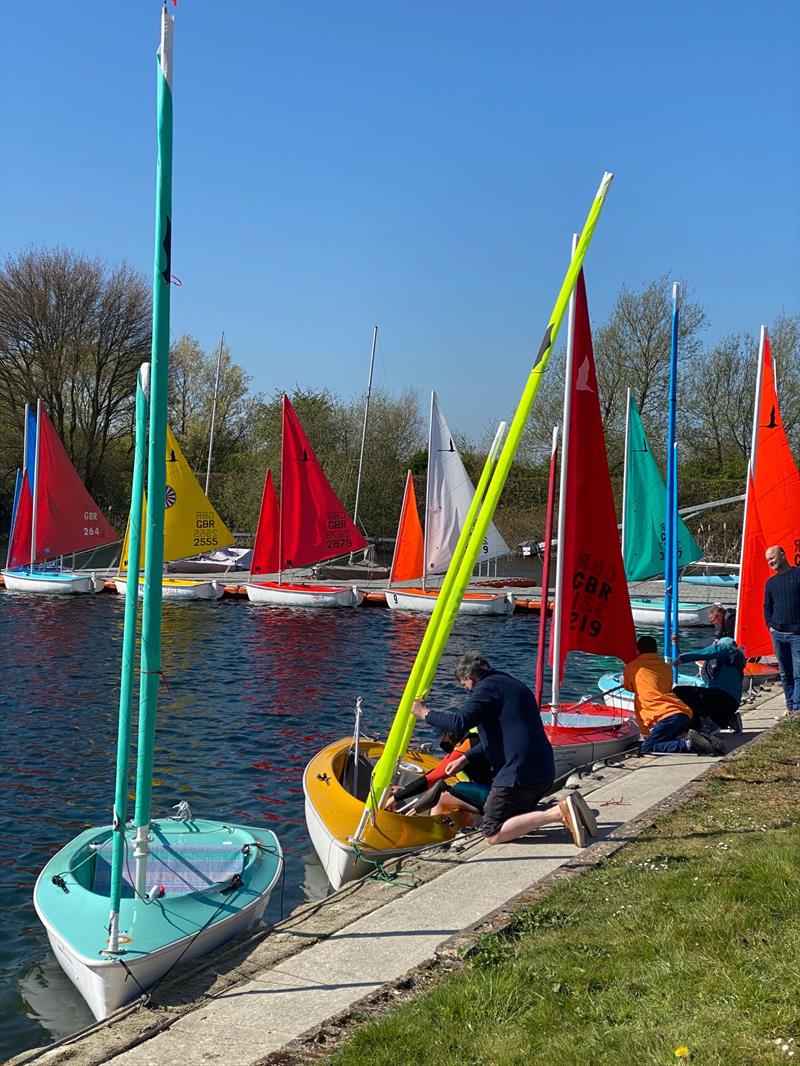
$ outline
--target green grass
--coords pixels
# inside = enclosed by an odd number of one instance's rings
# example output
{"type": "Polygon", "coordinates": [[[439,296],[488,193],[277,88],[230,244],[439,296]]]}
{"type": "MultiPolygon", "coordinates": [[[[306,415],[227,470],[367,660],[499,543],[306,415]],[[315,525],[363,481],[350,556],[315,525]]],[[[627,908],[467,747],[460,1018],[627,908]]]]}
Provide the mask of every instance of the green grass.
{"type": "Polygon", "coordinates": [[[462,970],[444,977],[408,1003],[364,1024],[329,1061],[334,1066],[422,1066],[527,1066],[531,1064],[643,1066],[684,1061],[703,1064],[800,1063],[800,724],[792,721],[705,780],[697,797],[659,820],[651,830],[587,873],[556,885],[539,903],[518,912],[506,936],[486,935],[462,970]],[[793,1037],[794,1057],[783,1051],[777,1039],[793,1037]],[[675,1056],[678,1048],[688,1048],[688,1056],[675,1056]]]}

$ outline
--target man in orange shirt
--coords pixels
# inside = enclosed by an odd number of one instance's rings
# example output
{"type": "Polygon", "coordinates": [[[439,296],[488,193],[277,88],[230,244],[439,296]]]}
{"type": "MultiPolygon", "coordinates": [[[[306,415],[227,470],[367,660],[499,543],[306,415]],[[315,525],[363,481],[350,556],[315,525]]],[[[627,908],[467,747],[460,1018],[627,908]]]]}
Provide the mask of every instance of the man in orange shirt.
{"type": "Polygon", "coordinates": [[[650,636],[641,636],[637,641],[638,657],[625,666],[623,676],[624,687],[634,693],[634,714],[644,739],[641,750],[643,754],[654,753],[660,754],[693,752],[702,755],[723,755],[726,749],[720,740],[690,728],[692,710],[672,693],[672,671],[670,666],[658,656],[656,640],[650,636]]]}

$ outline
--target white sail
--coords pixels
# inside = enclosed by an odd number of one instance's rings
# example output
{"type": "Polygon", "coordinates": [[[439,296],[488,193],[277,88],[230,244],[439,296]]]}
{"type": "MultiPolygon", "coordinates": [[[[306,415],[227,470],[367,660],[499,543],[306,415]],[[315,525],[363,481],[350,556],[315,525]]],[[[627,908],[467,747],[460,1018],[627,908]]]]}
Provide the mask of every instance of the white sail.
{"type": "MultiPolygon", "coordinates": [[[[434,391],[431,402],[431,424],[429,442],[426,513],[425,518],[425,546],[426,576],[446,572],[475,491],[441,412],[434,391]]],[[[480,560],[484,561],[510,554],[510,549],[492,522],[484,539],[480,560]]]]}

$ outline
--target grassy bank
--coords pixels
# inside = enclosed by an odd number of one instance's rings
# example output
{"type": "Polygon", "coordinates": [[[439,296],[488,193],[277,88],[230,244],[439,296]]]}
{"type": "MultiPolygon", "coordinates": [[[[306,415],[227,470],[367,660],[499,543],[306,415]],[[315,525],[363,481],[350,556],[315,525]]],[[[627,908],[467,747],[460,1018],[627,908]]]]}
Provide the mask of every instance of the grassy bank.
{"type": "Polygon", "coordinates": [[[691,802],[657,820],[654,828],[583,875],[555,886],[540,902],[517,913],[508,936],[485,936],[464,968],[382,1017],[368,1022],[329,1060],[333,1066],[400,1066],[404,1064],[527,1066],[531,1064],[649,1064],[685,1061],[707,1064],[800,1063],[800,722],[791,722],[716,770],[691,802]]]}

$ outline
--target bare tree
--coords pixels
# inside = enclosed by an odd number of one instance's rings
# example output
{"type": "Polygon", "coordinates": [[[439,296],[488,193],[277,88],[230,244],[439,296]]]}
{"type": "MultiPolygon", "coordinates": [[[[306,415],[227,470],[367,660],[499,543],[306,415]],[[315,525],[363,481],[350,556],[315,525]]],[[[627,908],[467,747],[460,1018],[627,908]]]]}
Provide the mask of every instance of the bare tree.
{"type": "Polygon", "coordinates": [[[31,249],[7,258],[0,274],[0,405],[5,419],[21,428],[24,403],[41,398],[72,459],[91,492],[101,482],[110,445],[129,431],[129,414],[138,366],[150,356],[150,297],[145,279],[125,264],[112,268],[64,249],[31,249]]]}

